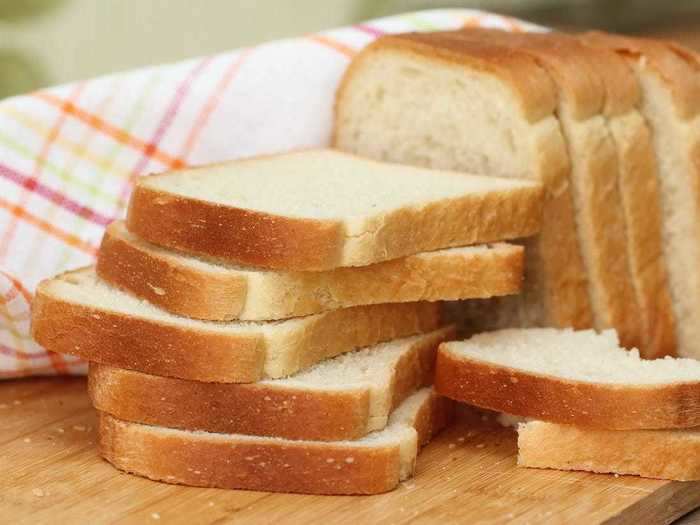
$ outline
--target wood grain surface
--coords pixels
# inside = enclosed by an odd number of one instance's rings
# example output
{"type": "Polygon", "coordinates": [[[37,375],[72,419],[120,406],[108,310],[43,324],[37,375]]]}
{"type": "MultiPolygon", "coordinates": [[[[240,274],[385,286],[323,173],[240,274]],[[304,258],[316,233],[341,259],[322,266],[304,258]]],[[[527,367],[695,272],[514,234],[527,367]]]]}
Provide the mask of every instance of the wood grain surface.
{"type": "Polygon", "coordinates": [[[418,461],[416,477],[389,494],[365,497],[306,496],[190,488],[159,483],[118,472],[99,458],[95,444],[95,415],[88,401],[83,378],[50,378],[0,382],[0,523],[27,524],[175,523],[192,524],[229,523],[351,523],[355,524],[452,523],[488,524],[505,523],[604,523],[645,524],[668,523],[700,505],[700,482],[684,483],[595,474],[523,469],[515,467],[515,434],[477,416],[468,416],[443,433],[425,449],[418,461]]]}

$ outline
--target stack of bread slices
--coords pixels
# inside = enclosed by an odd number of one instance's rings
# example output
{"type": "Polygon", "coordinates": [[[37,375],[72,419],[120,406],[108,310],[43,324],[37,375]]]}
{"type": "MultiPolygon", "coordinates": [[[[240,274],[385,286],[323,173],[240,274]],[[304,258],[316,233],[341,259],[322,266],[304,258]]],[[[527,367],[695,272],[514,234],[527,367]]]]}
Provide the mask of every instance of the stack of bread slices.
{"type": "Polygon", "coordinates": [[[453,338],[455,329],[441,321],[439,300],[499,297],[519,292],[522,283],[523,247],[500,241],[531,236],[540,230],[543,188],[533,181],[467,175],[377,162],[330,150],[308,150],[156,175],[139,180],[132,195],[126,222],[116,222],[106,230],[96,266],[66,273],[40,284],[33,306],[33,335],[48,350],[79,356],[90,361],[89,390],[98,412],[101,454],[117,468],[162,481],[199,486],[329,494],[375,493],[388,490],[412,474],[417,452],[449,419],[450,403],[431,389],[437,345],[453,338]]]}
{"type": "Polygon", "coordinates": [[[526,241],[526,282],[521,296],[476,305],[465,318],[475,330],[511,327],[550,327],[605,330],[616,329],[624,348],[637,347],[647,359],[672,354],[700,359],[700,163],[700,60],[697,55],[672,43],[595,33],[572,36],[559,33],[515,33],[475,28],[439,33],[391,35],[379,38],[353,59],[337,95],[334,145],[339,149],[380,160],[487,175],[540,180],[546,188],[542,233],[526,241]]]}

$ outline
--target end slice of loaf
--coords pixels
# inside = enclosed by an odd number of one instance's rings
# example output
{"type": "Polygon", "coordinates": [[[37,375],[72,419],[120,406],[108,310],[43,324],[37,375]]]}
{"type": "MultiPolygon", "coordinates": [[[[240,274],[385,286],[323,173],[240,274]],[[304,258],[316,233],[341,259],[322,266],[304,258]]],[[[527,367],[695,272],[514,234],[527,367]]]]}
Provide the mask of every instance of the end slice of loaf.
{"type": "Polygon", "coordinates": [[[404,303],[361,306],[276,322],[210,322],[176,316],[103,283],[97,277],[92,267],[63,274],[40,284],[32,306],[32,333],[36,341],[50,351],[74,355],[98,363],[160,375],[200,381],[227,382],[251,382],[266,378],[284,377],[331,357],[362,347],[397,338],[433,330],[440,326],[440,303],[404,303]]]}
{"type": "Polygon", "coordinates": [[[447,327],[430,333],[381,344],[341,355],[287,378],[244,384],[208,383],[156,376],[92,363],[89,370],[88,387],[94,407],[119,419],[159,426],[224,433],[235,433],[309,440],[333,441],[359,438],[370,432],[384,428],[391,411],[417,389],[432,383],[436,350],[439,343],[454,337],[454,328],[447,327]]]}
{"type": "Polygon", "coordinates": [[[296,270],[323,270],[347,266],[363,266],[425,251],[530,236],[540,229],[543,191],[537,183],[444,172],[382,163],[331,150],[306,150],[272,156],[255,158],[142,178],[137,183],[131,198],[127,219],[128,229],[151,243],[194,254],[216,257],[239,264],[261,267],[296,270]]]}
{"type": "Polygon", "coordinates": [[[679,430],[603,430],[536,421],[518,425],[518,465],[526,467],[636,475],[644,477],[683,481],[700,480],[700,430],[696,428],[679,430]]]}
{"type": "Polygon", "coordinates": [[[687,428],[700,425],[700,362],[690,359],[665,358],[654,360],[641,360],[637,350],[628,351],[620,347],[614,331],[602,332],[547,329],[511,329],[479,334],[466,341],[441,344],[438,353],[435,386],[442,395],[474,405],[514,415],[555,422],[611,429],[687,428]]]}
{"type": "Polygon", "coordinates": [[[696,54],[665,42],[598,33],[588,33],[581,37],[589,45],[615,51],[628,61],[638,78],[642,92],[642,112],[649,124],[658,168],[658,185],[661,198],[663,249],[668,268],[670,289],[677,327],[678,352],[681,356],[700,358],[700,352],[700,215],[700,164],[697,160],[700,150],[700,67],[696,54]]]}
{"type": "Polygon", "coordinates": [[[522,247],[504,243],[480,246],[453,248],[424,253],[362,267],[344,268],[319,272],[288,272],[231,266],[224,263],[184,255],[160,248],[131,234],[121,221],[109,226],[102,241],[96,269],[101,279],[175,314],[210,320],[271,320],[295,317],[359,305],[402,302],[449,300],[492,297],[517,293],[522,285],[524,256],[522,247]]]}
{"type": "Polygon", "coordinates": [[[486,175],[538,180],[545,186],[544,219],[540,235],[526,242],[526,276],[523,293],[514,301],[504,324],[544,325],[585,328],[593,325],[586,273],[576,232],[576,223],[571,184],[569,180],[570,163],[566,145],[556,113],[558,102],[557,87],[548,74],[529,56],[485,41],[472,41],[440,33],[383,36],[356,56],[347,71],[337,92],[333,144],[340,149],[379,160],[486,175]]]}
{"type": "Polygon", "coordinates": [[[330,442],[290,440],[235,434],[220,434],[179,430],[122,421],[104,413],[100,413],[99,440],[101,455],[118,469],[159,481],[193,486],[318,494],[374,494],[392,490],[399,482],[412,476],[419,448],[447,424],[451,413],[450,402],[426,388],[406,399],[391,416],[388,426],[359,440],[330,442]]]}

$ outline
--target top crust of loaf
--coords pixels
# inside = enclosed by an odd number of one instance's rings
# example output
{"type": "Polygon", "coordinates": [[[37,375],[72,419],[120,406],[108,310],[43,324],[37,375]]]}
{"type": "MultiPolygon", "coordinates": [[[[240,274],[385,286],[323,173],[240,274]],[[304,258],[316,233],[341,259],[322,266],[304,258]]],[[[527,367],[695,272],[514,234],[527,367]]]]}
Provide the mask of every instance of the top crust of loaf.
{"type": "Polygon", "coordinates": [[[672,94],[678,116],[686,120],[700,113],[700,68],[692,52],[679,46],[656,40],[636,37],[628,37],[600,32],[588,32],[579,37],[590,46],[613,50],[622,55],[638,61],[655,70],[659,76],[668,86],[672,94]]]}
{"type": "Polygon", "coordinates": [[[500,44],[517,47],[517,50],[528,54],[548,70],[562,90],[563,96],[571,106],[577,119],[585,119],[602,112],[610,116],[626,113],[636,107],[640,100],[641,92],[633,73],[620,56],[606,49],[593,49],[584,45],[573,37],[562,33],[516,33],[493,29],[471,28],[451,33],[469,38],[484,39],[500,44]],[[581,62],[587,64],[586,70],[580,67],[581,62]]]}
{"type": "MultiPolygon", "coordinates": [[[[401,52],[409,52],[428,58],[461,65],[494,75],[510,87],[520,104],[525,119],[532,123],[553,114],[557,104],[557,91],[549,76],[542,72],[535,62],[520,53],[512,52],[491,45],[487,42],[477,42],[457,39],[446,33],[411,33],[383,36],[375,41],[362,51],[349,66],[345,79],[350,78],[353,70],[363,58],[377,51],[392,49],[401,52]]],[[[336,100],[341,99],[345,81],[340,87],[336,100]]]]}
{"type": "Polygon", "coordinates": [[[542,187],[536,182],[512,179],[475,176],[382,163],[330,150],[307,150],[280,155],[235,161],[231,164],[145,177],[138,182],[131,199],[127,220],[128,229],[148,242],[189,253],[214,257],[239,264],[270,268],[313,271],[349,266],[363,266],[424,251],[529,236],[539,231],[542,209],[542,187]],[[272,197],[265,202],[265,190],[252,182],[258,169],[272,197]],[[296,173],[286,195],[278,186],[296,173]],[[367,201],[355,206],[351,200],[367,201]]]}

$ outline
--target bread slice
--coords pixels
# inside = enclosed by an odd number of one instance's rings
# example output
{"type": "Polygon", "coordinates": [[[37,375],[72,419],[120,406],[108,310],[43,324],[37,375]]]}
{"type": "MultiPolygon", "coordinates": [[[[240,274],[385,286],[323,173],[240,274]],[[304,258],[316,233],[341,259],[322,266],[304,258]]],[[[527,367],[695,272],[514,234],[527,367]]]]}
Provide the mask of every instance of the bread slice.
{"type": "Polygon", "coordinates": [[[632,474],[644,477],[683,481],[700,480],[700,429],[664,430],[630,430],[626,431],[593,429],[538,421],[518,425],[518,466],[564,470],[580,470],[601,473],[632,474]]]}
{"type": "Polygon", "coordinates": [[[542,187],[531,182],[463,175],[380,163],[331,150],[306,150],[145,177],[138,181],[131,199],[127,219],[128,228],[146,241],[193,254],[217,257],[237,264],[291,270],[324,270],[347,266],[363,266],[420,252],[450,247],[497,241],[532,235],[540,229],[542,187]]]}
{"type": "Polygon", "coordinates": [[[522,295],[510,303],[511,310],[504,317],[504,324],[568,326],[584,328],[593,325],[585,269],[577,238],[573,199],[569,179],[570,164],[566,146],[556,114],[558,99],[557,88],[548,74],[529,56],[482,41],[469,41],[442,33],[383,36],[355,56],[342,81],[336,98],[333,144],[340,149],[376,159],[434,168],[541,181],[545,187],[544,219],[540,236],[526,242],[526,277],[522,295]]]}
{"type": "Polygon", "coordinates": [[[473,28],[459,32],[464,38],[483,39],[505,45],[531,55],[550,74],[561,90],[558,114],[572,161],[571,175],[578,220],[578,229],[588,272],[596,329],[616,328],[624,347],[638,347],[646,358],[675,353],[674,323],[661,246],[659,197],[656,179],[656,166],[648,128],[639,112],[640,88],[634,73],[622,58],[609,50],[586,46],[573,37],[556,32],[535,34],[473,28]]]}
{"type": "Polygon", "coordinates": [[[277,322],[235,322],[221,323],[188,319],[171,314],[98,281],[93,267],[63,274],[40,284],[33,302],[32,331],[35,340],[51,351],[79,356],[89,361],[158,375],[213,382],[247,382],[286,376],[333,356],[365,346],[435,329],[440,325],[440,303],[410,303],[361,306],[277,322]]]}
{"type": "Polygon", "coordinates": [[[614,50],[626,59],[635,72],[642,88],[642,111],[650,126],[658,170],[658,183],[661,197],[663,249],[669,273],[669,281],[673,307],[677,324],[678,352],[682,356],[700,358],[700,234],[700,165],[697,161],[700,150],[700,67],[695,56],[691,52],[664,42],[590,32],[582,37],[588,45],[614,50]]]}
{"type": "Polygon", "coordinates": [[[384,428],[391,411],[417,389],[432,383],[436,350],[439,343],[454,337],[454,328],[447,327],[430,333],[397,340],[337,356],[287,378],[244,384],[207,383],[155,376],[93,363],[90,367],[88,387],[94,407],[119,419],[160,426],[225,433],[236,433],[299,439],[329,441],[359,438],[372,431],[384,428]]]}
{"type": "Polygon", "coordinates": [[[602,332],[547,329],[511,329],[475,335],[467,341],[442,344],[438,352],[435,385],[439,393],[456,400],[505,413],[560,423],[611,429],[687,428],[700,425],[700,361],[668,358],[642,361],[637,350],[627,351],[619,347],[617,337],[613,330],[602,332]]]}
{"type": "Polygon", "coordinates": [[[522,285],[524,256],[522,247],[504,243],[470,247],[453,248],[424,253],[362,267],[343,268],[322,272],[289,272],[238,267],[172,252],[143,241],[128,231],[122,222],[116,222],[109,226],[102,241],[96,269],[101,279],[173,313],[195,318],[215,320],[264,320],[289,318],[358,305],[399,302],[449,300],[492,297],[517,293],[522,285]]]}
{"type": "Polygon", "coordinates": [[[406,399],[391,416],[387,428],[358,440],[329,442],[292,440],[245,435],[185,431],[122,421],[104,413],[100,414],[99,439],[101,455],[118,469],[160,481],[195,486],[318,494],[375,494],[391,490],[401,481],[412,476],[418,449],[447,424],[451,411],[450,402],[426,388],[406,399]]]}

